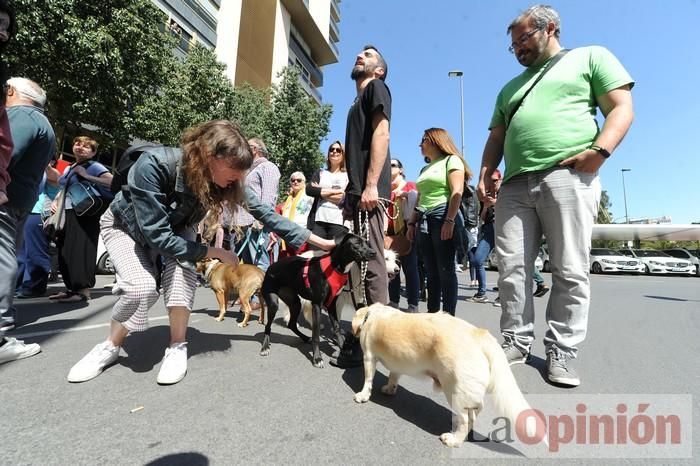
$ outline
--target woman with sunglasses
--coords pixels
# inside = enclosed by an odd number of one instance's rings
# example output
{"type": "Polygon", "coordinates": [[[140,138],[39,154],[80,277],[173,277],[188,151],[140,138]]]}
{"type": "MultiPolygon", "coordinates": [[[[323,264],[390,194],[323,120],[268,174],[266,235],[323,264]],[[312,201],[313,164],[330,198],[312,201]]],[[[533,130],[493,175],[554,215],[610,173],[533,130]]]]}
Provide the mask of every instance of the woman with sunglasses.
{"type": "Polygon", "coordinates": [[[442,300],[442,310],[454,315],[456,307],[458,285],[455,267],[456,248],[463,247],[464,225],[460,209],[461,200],[465,181],[471,177],[472,173],[447,131],[440,128],[429,128],[425,132],[419,146],[428,165],[423,168],[417,180],[418,196],[417,206],[408,224],[408,238],[412,240],[416,238],[426,267],[428,294],[428,312],[438,312],[442,300]]]}
{"type": "MultiPolygon", "coordinates": [[[[288,196],[281,205],[280,214],[302,227],[306,227],[309,215],[314,199],[306,194],[305,190],[306,186],[306,178],[303,172],[297,171],[290,176],[290,187],[288,196]]],[[[278,258],[281,258],[296,254],[296,250],[283,240],[279,241],[279,249],[278,258]]]]}
{"type": "Polygon", "coordinates": [[[346,233],[348,229],[343,225],[343,218],[342,211],[339,205],[343,198],[348,180],[345,164],[345,155],[343,146],[340,141],[334,141],[328,149],[327,166],[316,172],[311,179],[311,183],[306,185],[306,194],[314,198],[314,203],[308,217],[307,228],[320,237],[330,239],[346,233]]]}

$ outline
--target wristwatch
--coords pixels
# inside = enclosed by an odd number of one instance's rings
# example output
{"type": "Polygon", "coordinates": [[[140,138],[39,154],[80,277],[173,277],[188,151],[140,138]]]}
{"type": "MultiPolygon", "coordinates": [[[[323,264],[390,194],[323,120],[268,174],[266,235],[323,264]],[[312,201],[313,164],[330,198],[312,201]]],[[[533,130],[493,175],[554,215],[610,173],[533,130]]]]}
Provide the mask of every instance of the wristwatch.
{"type": "Polygon", "coordinates": [[[606,149],[602,147],[596,145],[592,145],[588,148],[595,151],[596,151],[606,159],[610,157],[611,153],[606,149]]]}

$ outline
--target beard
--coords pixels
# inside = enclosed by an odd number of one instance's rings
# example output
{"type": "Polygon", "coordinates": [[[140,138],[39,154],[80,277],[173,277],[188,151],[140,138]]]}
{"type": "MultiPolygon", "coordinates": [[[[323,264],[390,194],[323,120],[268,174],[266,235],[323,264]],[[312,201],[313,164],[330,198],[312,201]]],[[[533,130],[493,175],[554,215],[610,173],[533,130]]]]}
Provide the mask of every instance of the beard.
{"type": "Polygon", "coordinates": [[[528,67],[532,66],[536,64],[541,64],[542,59],[543,55],[548,43],[548,38],[545,36],[536,42],[534,47],[529,48],[521,50],[519,54],[515,57],[522,66],[528,67]]]}
{"type": "Polygon", "coordinates": [[[350,76],[353,81],[357,81],[365,77],[365,69],[363,65],[356,65],[352,68],[350,76]]]}

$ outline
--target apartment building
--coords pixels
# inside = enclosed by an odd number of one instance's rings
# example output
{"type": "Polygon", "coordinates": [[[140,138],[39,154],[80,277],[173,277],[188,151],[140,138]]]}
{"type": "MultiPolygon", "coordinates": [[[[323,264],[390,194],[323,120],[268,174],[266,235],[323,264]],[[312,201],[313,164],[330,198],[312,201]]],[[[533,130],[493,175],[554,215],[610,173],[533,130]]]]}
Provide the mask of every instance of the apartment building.
{"type": "Polygon", "coordinates": [[[321,95],[318,89],[323,86],[322,66],[338,62],[339,54],[336,44],[340,39],[338,24],[340,20],[339,0],[153,0],[156,5],[168,15],[166,27],[180,36],[178,53],[186,53],[190,45],[195,41],[215,50],[219,60],[227,65],[227,75],[236,86],[247,82],[256,87],[266,87],[277,81],[279,72],[288,65],[297,66],[301,73],[300,78],[304,87],[312,97],[321,103],[321,95]]]}

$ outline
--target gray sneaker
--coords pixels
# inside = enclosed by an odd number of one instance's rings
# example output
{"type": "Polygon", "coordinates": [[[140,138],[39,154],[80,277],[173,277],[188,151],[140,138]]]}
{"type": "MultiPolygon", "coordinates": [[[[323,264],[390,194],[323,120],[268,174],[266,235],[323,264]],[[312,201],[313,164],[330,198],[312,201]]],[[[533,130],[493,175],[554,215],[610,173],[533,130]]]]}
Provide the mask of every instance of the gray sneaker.
{"type": "Polygon", "coordinates": [[[510,365],[525,363],[529,360],[530,354],[530,349],[524,350],[514,344],[513,342],[506,340],[502,345],[503,350],[510,365]]]}
{"type": "Polygon", "coordinates": [[[575,387],[580,385],[580,379],[573,369],[570,366],[570,357],[555,347],[552,347],[547,350],[547,356],[546,363],[548,380],[553,383],[568,386],[575,387]]]}
{"type": "Polygon", "coordinates": [[[486,294],[481,294],[477,293],[472,297],[467,299],[470,301],[476,303],[488,303],[488,298],[484,295],[486,294]]]}

